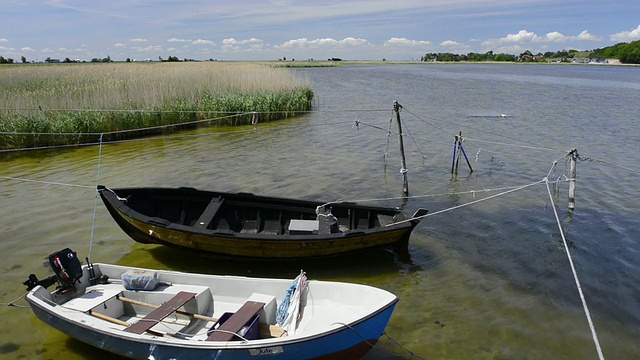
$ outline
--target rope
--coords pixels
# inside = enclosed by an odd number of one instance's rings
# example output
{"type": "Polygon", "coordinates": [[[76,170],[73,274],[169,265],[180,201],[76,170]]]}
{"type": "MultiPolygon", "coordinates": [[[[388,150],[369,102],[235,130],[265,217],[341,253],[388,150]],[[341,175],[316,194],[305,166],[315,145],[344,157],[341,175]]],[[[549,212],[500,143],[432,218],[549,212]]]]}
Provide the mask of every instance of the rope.
{"type": "Polygon", "coordinates": [[[545,178],[544,180],[537,181],[533,183],[517,187],[510,190],[506,191],[467,203],[459,205],[428,214],[421,216],[409,218],[404,220],[388,224],[385,226],[392,226],[398,224],[409,222],[415,220],[424,218],[442,213],[475,204],[484,201],[516,191],[520,190],[545,182],[545,178]]]}
{"type": "MultiPolygon", "coordinates": [[[[370,342],[355,329],[347,323],[339,322],[334,322],[330,325],[338,324],[336,325],[343,325],[351,330],[368,345],[372,348],[374,348],[387,354],[398,356],[395,354],[377,346],[377,345],[370,342]]],[[[395,344],[408,352],[412,358],[416,357],[423,360],[425,359],[419,356],[415,352],[411,351],[407,348],[394,339],[389,336],[386,332],[382,333],[388,338],[395,344]]]]}
{"type": "Polygon", "coordinates": [[[396,340],[394,339],[389,335],[388,335],[386,331],[382,333],[392,342],[399,347],[403,349],[408,352],[411,356],[412,357],[416,357],[419,359],[424,359],[416,354],[415,352],[411,351],[406,347],[396,340]]]}
{"type": "MultiPolygon", "coordinates": [[[[142,141],[165,141],[178,140],[211,136],[216,136],[234,134],[251,133],[255,133],[254,129],[248,130],[226,131],[223,133],[218,132],[214,133],[183,135],[172,135],[149,138],[141,138],[120,140],[108,141],[103,141],[102,144],[117,144],[142,141]]],[[[40,147],[13,149],[4,149],[0,150],[0,153],[17,152],[37,150],[60,149],[74,147],[99,145],[101,142],[95,142],[93,143],[74,144],[64,145],[44,146],[40,147]]],[[[83,135],[85,136],[89,134],[92,135],[113,134],[117,132],[110,132],[108,133],[53,133],[57,135],[65,135],[74,136],[83,135]]],[[[345,123],[342,121],[336,121],[327,123],[306,125],[306,128],[326,126],[331,126],[345,123]]],[[[299,125],[295,124],[291,124],[293,125],[278,127],[278,131],[290,129],[299,129],[299,125]]],[[[11,135],[34,135],[34,133],[6,133],[0,132],[0,135],[6,134],[11,135]]]]}
{"type": "MultiPolygon", "coordinates": [[[[93,146],[99,144],[97,143],[84,143],[80,144],[57,145],[48,146],[45,146],[29,148],[10,149],[6,149],[0,150],[0,153],[19,152],[26,151],[39,150],[60,149],[72,147],[78,147],[93,146]]],[[[14,133],[17,134],[25,134],[23,133],[14,133]]],[[[76,135],[78,134],[74,134],[72,135],[76,135]]]]}
{"type": "Polygon", "coordinates": [[[0,303],[1,306],[6,306],[11,307],[22,308],[26,309],[30,308],[30,306],[18,305],[14,303],[21,300],[29,293],[27,292],[18,298],[8,303],[0,303]]]}
{"type": "Polygon", "coordinates": [[[580,297],[583,307],[592,335],[595,346],[600,360],[605,360],[602,351],[594,325],[592,320],[590,314],[582,289],[574,264],[571,255],[557,211],[550,188],[549,187],[547,178],[543,179],[546,185],[548,193],[559,229],[567,256],[580,297]]]}
{"type": "Polygon", "coordinates": [[[101,166],[102,150],[102,141],[103,137],[101,134],[100,139],[100,144],[99,148],[98,161],[96,181],[94,201],[94,205],[92,223],[91,229],[90,244],[88,258],[88,262],[91,263],[91,257],[94,239],[95,230],[95,226],[97,214],[97,203],[99,194],[97,189],[97,185],[99,184],[101,166]]]}
{"type": "Polygon", "coordinates": [[[230,118],[246,115],[251,113],[235,113],[237,114],[221,117],[204,119],[195,121],[178,123],[172,124],[155,126],[143,128],[130,129],[99,133],[83,132],[85,133],[43,133],[29,132],[25,133],[15,132],[0,132],[0,135],[37,135],[60,136],[99,136],[117,134],[136,132],[142,132],[151,130],[164,129],[179,126],[188,125],[192,125],[204,122],[219,121],[230,118]]]}
{"type": "Polygon", "coordinates": [[[0,178],[8,180],[26,182],[31,182],[45,184],[49,185],[66,186],[72,187],[87,188],[94,188],[94,186],[79,185],[66,183],[54,182],[37,180],[22,178],[13,177],[5,176],[0,176],[0,178]]]}
{"type": "Polygon", "coordinates": [[[406,124],[404,120],[401,119],[401,121],[404,127],[408,134],[410,139],[411,139],[418,150],[423,159],[427,159],[418,145],[416,141],[416,139],[411,133],[411,132],[406,124]]]}
{"type": "Polygon", "coordinates": [[[562,150],[551,148],[542,147],[527,145],[521,145],[509,143],[503,143],[497,142],[478,139],[468,138],[466,138],[466,140],[470,140],[478,142],[482,142],[491,144],[507,146],[530,149],[540,150],[557,151],[562,151],[562,150]]]}

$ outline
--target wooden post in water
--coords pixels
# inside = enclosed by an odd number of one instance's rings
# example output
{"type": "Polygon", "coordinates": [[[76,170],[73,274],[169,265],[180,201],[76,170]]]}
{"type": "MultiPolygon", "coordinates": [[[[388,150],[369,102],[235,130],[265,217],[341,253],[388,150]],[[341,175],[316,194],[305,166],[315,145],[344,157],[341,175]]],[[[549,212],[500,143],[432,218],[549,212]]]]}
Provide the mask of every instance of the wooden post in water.
{"type": "Polygon", "coordinates": [[[458,136],[456,135],[454,135],[454,144],[453,151],[452,164],[451,173],[454,174],[454,171],[456,162],[458,146],[458,136]]]}
{"type": "Polygon", "coordinates": [[[569,190],[569,204],[568,206],[569,210],[573,210],[575,207],[575,192],[576,170],[576,160],[578,156],[577,150],[574,148],[569,152],[570,160],[570,167],[569,190]]]}
{"type": "Polygon", "coordinates": [[[394,99],[393,108],[394,112],[396,113],[396,117],[398,129],[399,144],[401,156],[402,166],[400,171],[403,176],[403,187],[402,191],[404,196],[408,196],[409,191],[408,188],[408,180],[406,164],[403,141],[403,136],[401,122],[399,112],[399,110],[402,106],[394,99]]]}
{"type": "Polygon", "coordinates": [[[462,153],[470,170],[471,173],[473,170],[469,160],[464,149],[462,145],[463,140],[461,130],[458,135],[454,135],[454,148],[451,173],[457,175],[460,156],[462,153]]]}
{"type": "MultiPolygon", "coordinates": [[[[469,160],[464,149],[462,145],[462,139],[461,130],[459,133],[459,139],[458,141],[459,147],[465,159],[471,173],[473,172],[473,170],[469,160]]],[[[459,154],[458,155],[459,157],[459,154]]]]}

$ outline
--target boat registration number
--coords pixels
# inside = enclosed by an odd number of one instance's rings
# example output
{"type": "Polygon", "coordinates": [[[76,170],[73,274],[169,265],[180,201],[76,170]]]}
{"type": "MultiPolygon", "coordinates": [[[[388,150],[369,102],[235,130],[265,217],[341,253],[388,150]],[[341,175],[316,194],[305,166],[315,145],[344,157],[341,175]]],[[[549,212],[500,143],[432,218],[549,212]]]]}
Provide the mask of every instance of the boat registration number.
{"type": "Polygon", "coordinates": [[[253,356],[270,355],[275,354],[279,354],[284,352],[284,350],[282,346],[277,346],[273,347],[255,349],[249,349],[250,354],[253,356]]]}

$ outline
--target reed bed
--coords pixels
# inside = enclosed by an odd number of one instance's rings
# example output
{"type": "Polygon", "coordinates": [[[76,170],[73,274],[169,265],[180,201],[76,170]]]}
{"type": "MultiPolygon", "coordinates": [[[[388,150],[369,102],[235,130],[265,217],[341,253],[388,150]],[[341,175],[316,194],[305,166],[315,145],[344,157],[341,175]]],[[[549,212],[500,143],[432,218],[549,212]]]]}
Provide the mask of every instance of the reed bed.
{"type": "Polygon", "coordinates": [[[243,125],[252,122],[252,112],[259,112],[259,121],[264,122],[288,117],[311,109],[313,96],[308,80],[299,78],[286,69],[251,63],[195,62],[174,63],[133,63],[18,65],[0,67],[0,149],[26,148],[92,142],[99,140],[95,134],[103,134],[109,140],[137,137],[185,128],[191,128],[203,123],[210,125],[243,125]]]}

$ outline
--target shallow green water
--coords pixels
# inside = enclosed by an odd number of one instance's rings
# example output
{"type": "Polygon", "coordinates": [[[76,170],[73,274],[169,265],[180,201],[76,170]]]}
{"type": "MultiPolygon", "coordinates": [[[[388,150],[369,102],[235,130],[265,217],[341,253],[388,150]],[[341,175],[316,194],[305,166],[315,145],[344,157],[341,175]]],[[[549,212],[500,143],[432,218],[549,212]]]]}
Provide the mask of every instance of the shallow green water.
{"type": "MultiPolygon", "coordinates": [[[[399,207],[402,182],[395,126],[387,139],[392,102],[397,99],[404,107],[401,116],[412,137],[405,140],[411,197],[403,205],[409,214],[420,206],[435,212],[498,193],[480,191],[533,183],[547,176],[554,160],[561,159],[552,181],[566,171],[562,153],[573,147],[595,160],[579,162],[576,211],[567,212],[567,183],[562,183],[555,200],[605,357],[615,359],[633,359],[640,351],[636,343],[640,322],[640,271],[638,267],[640,216],[639,188],[632,182],[640,159],[635,151],[621,151],[622,144],[637,150],[640,142],[637,129],[640,99],[639,74],[635,69],[606,67],[471,65],[414,66],[416,65],[295,70],[309,77],[318,99],[317,111],[299,118],[230,131],[207,129],[139,141],[103,145],[100,158],[98,147],[30,152],[22,154],[0,154],[0,248],[2,252],[0,302],[6,303],[24,294],[23,282],[29,273],[50,274],[42,265],[47,255],[67,246],[88,257],[93,232],[92,261],[203,273],[292,278],[303,268],[310,278],[364,283],[387,289],[401,298],[386,333],[418,356],[431,359],[577,359],[598,357],[563,247],[546,188],[541,184],[498,198],[423,219],[411,236],[408,259],[384,251],[319,261],[261,263],[214,259],[160,247],[135,244],[118,228],[100,202],[95,201],[96,182],[111,187],[138,186],[183,186],[299,198],[336,200],[390,199],[377,202],[399,207]],[[469,139],[464,145],[475,171],[470,175],[463,161],[457,178],[451,176],[453,137],[459,130],[469,139]]],[[[57,359],[114,358],[45,326],[27,309],[0,306],[0,358],[57,359]]],[[[384,337],[370,359],[389,358],[388,351],[406,357],[409,353],[384,337]]]]}

